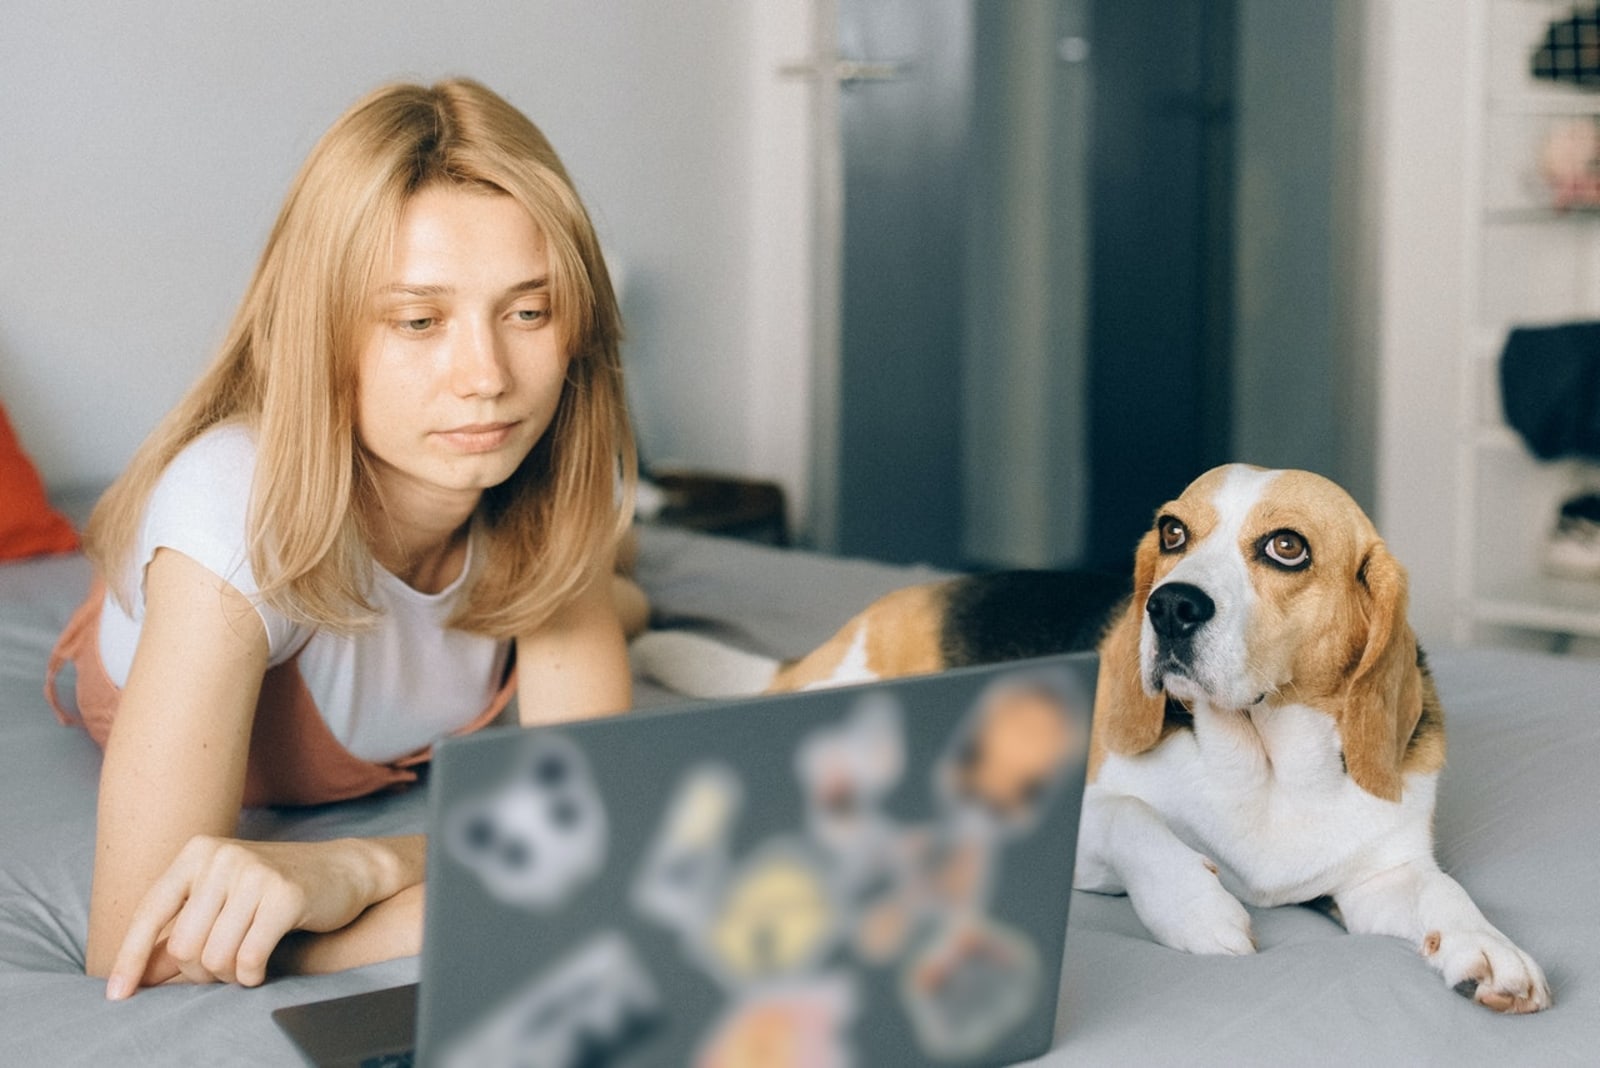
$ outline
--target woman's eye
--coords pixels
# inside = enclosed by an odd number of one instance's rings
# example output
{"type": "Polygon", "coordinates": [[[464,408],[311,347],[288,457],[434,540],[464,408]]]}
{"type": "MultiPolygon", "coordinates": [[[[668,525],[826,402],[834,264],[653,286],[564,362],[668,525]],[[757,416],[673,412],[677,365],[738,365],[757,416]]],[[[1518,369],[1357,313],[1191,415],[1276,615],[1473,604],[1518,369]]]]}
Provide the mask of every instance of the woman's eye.
{"type": "Polygon", "coordinates": [[[422,333],[430,329],[437,323],[437,319],[433,317],[420,317],[397,320],[397,325],[403,332],[422,333]]]}
{"type": "Polygon", "coordinates": [[[1291,530],[1281,530],[1269,535],[1262,544],[1262,552],[1272,562],[1282,567],[1290,569],[1299,569],[1307,565],[1310,560],[1309,546],[1300,534],[1291,530]]]}
{"type": "Polygon", "coordinates": [[[518,309],[515,314],[519,322],[528,323],[541,323],[549,317],[549,309],[518,309]]]}
{"type": "Polygon", "coordinates": [[[1188,536],[1187,529],[1182,522],[1173,517],[1167,516],[1159,520],[1158,528],[1161,551],[1169,553],[1176,552],[1182,549],[1186,544],[1188,536]]]}

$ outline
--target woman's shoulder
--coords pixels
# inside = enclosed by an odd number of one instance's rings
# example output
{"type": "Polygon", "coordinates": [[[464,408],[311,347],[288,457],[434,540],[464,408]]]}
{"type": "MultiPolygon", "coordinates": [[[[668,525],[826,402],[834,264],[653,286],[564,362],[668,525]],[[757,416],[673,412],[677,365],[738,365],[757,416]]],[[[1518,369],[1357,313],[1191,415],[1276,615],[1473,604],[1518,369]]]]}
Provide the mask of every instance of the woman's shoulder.
{"type": "Polygon", "coordinates": [[[226,577],[243,562],[256,450],[254,435],[244,424],[230,423],[211,428],[183,447],[163,470],[146,505],[143,527],[144,558],[162,545],[180,549],[226,577]]]}
{"type": "Polygon", "coordinates": [[[256,444],[253,432],[242,423],[225,423],[209,429],[183,447],[166,466],[153,489],[147,513],[175,512],[181,515],[195,517],[219,514],[242,521],[248,506],[256,462],[256,444]]]}
{"type": "Polygon", "coordinates": [[[159,483],[236,485],[242,481],[247,488],[255,466],[257,452],[256,437],[253,430],[242,422],[230,421],[210,427],[180,449],[163,471],[159,483]]]}

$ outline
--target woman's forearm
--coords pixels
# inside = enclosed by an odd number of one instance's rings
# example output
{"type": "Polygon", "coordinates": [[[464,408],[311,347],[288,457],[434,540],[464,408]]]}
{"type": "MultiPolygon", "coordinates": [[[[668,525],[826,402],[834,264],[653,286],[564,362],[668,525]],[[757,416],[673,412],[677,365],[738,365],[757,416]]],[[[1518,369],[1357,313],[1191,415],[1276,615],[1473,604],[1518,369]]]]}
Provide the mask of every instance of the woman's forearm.
{"type": "Polygon", "coordinates": [[[416,883],[369,907],[349,925],[329,933],[292,932],[281,941],[270,962],[273,974],[322,974],[420,953],[421,944],[424,886],[416,883]]]}
{"type": "Polygon", "coordinates": [[[419,835],[390,838],[348,840],[355,857],[361,857],[368,869],[373,902],[349,924],[329,932],[294,931],[285,936],[272,956],[271,971],[282,974],[321,974],[418,953],[421,939],[425,838],[419,835]]]}
{"type": "Polygon", "coordinates": [[[425,874],[426,840],[422,834],[368,839],[346,839],[355,855],[363,857],[371,882],[369,904],[377,904],[409,888],[421,883],[425,874]]]}

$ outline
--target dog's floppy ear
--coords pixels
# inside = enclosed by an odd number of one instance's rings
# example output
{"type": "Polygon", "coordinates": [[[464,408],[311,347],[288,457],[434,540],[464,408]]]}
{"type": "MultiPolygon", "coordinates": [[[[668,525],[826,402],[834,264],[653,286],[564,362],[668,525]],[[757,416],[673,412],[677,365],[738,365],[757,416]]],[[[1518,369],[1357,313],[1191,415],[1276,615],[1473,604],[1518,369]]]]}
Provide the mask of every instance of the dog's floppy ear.
{"type": "Polygon", "coordinates": [[[1380,541],[1367,552],[1356,577],[1356,597],[1361,599],[1367,622],[1362,655],[1349,683],[1338,721],[1346,766],[1356,785],[1379,798],[1397,802],[1401,795],[1401,762],[1422,711],[1421,673],[1417,663],[1417,642],[1407,620],[1408,591],[1405,570],[1380,541]]]}
{"type": "Polygon", "coordinates": [[[1095,707],[1095,729],[1110,750],[1127,755],[1139,753],[1152,748],[1162,737],[1166,699],[1163,691],[1150,695],[1144,689],[1140,659],[1140,634],[1147,601],[1153,584],[1157,553],[1157,534],[1151,530],[1140,542],[1136,555],[1133,593],[1122,613],[1112,625],[1101,645],[1095,707]]]}

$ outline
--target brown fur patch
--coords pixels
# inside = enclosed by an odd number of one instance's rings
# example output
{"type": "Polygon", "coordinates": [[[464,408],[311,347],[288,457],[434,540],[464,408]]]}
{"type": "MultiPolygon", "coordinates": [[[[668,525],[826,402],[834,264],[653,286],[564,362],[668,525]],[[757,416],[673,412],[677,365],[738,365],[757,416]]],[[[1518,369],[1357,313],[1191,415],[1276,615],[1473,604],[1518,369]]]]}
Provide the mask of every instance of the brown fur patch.
{"type": "Polygon", "coordinates": [[[1334,709],[1348,772],[1358,785],[1379,798],[1398,801],[1402,791],[1402,764],[1424,708],[1424,688],[1416,641],[1407,619],[1407,582],[1405,572],[1380,541],[1369,549],[1359,569],[1367,625],[1363,652],[1345,690],[1343,702],[1334,709]]]}
{"type": "Polygon", "coordinates": [[[866,628],[866,668],[880,679],[937,672],[946,666],[940,650],[941,623],[948,582],[909,587],[889,593],[858,614],[822,646],[799,660],[781,667],[767,692],[787,692],[830,681],[844,663],[859,638],[861,628],[866,628]]]}
{"type": "Polygon", "coordinates": [[[1110,628],[1101,644],[1088,767],[1088,781],[1093,782],[1108,753],[1137,754],[1153,747],[1167,734],[1166,699],[1164,694],[1148,695],[1143,688],[1139,646],[1140,630],[1146,605],[1157,571],[1159,555],[1156,531],[1147,533],[1138,546],[1135,561],[1134,590],[1124,610],[1110,628]]]}
{"type": "Polygon", "coordinates": [[[1409,738],[1401,764],[1401,773],[1437,773],[1445,764],[1447,751],[1444,713],[1431,672],[1427,667],[1426,660],[1419,650],[1418,661],[1422,698],[1421,714],[1409,738]]]}

